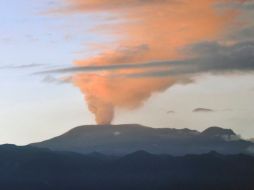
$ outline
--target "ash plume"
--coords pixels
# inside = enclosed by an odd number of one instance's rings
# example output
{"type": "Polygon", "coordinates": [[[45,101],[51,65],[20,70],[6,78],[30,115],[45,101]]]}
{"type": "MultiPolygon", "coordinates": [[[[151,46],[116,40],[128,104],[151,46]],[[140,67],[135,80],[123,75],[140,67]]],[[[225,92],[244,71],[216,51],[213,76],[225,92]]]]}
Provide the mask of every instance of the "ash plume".
{"type": "MultiPolygon", "coordinates": [[[[191,1],[187,0],[180,1],[162,0],[157,1],[153,0],[148,1],[134,0],[125,1],[124,3],[118,0],[107,0],[99,1],[89,0],[85,1],[81,0],[65,0],[67,6],[58,11],[64,14],[81,13],[105,13],[115,15],[125,21],[114,24],[105,23],[104,27],[97,26],[92,30],[97,32],[117,34],[121,34],[121,38],[117,39],[117,48],[109,48],[94,57],[75,61],[74,64],[79,67],[84,67],[94,69],[99,65],[102,71],[99,73],[77,73],[72,76],[72,80],[75,86],[79,87],[83,94],[90,110],[95,116],[97,124],[108,124],[112,122],[115,108],[131,110],[143,105],[145,101],[155,93],[164,91],[179,81],[179,77],[164,75],[163,77],[160,73],[171,71],[171,65],[165,72],[165,68],[139,68],[130,66],[142,63],[159,61],[159,62],[176,60],[180,60],[194,57],[185,54],[178,50],[187,46],[204,41],[213,41],[219,38],[233,23],[238,14],[237,10],[228,8],[218,11],[215,5],[220,3],[233,2],[222,0],[195,0],[191,1]],[[121,77],[122,76],[132,76],[146,74],[147,72],[152,74],[145,77],[121,77]],[[121,64],[126,69],[114,69],[114,65],[121,68],[121,64]],[[161,77],[154,77],[153,73],[159,73],[161,77]],[[112,65],[112,69],[103,68],[108,65],[112,65]],[[115,75],[120,77],[114,77],[115,75]]],[[[195,69],[198,65],[194,65],[191,69],[195,69]]],[[[244,2],[235,0],[234,2],[242,3],[244,2]]]]}

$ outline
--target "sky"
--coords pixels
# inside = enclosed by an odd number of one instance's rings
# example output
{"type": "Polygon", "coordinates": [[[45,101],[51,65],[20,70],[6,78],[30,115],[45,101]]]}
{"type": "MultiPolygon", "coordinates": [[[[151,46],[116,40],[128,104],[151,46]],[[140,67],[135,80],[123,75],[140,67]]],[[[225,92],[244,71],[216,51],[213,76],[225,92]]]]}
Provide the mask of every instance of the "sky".
{"type": "Polygon", "coordinates": [[[109,0],[0,0],[0,143],[13,143],[22,145],[47,139],[61,134],[78,125],[103,124],[137,123],[157,128],[189,128],[201,131],[211,126],[218,126],[232,129],[244,138],[254,137],[254,73],[254,21],[254,1],[250,0],[148,0],[129,0],[123,1],[109,0]]]}

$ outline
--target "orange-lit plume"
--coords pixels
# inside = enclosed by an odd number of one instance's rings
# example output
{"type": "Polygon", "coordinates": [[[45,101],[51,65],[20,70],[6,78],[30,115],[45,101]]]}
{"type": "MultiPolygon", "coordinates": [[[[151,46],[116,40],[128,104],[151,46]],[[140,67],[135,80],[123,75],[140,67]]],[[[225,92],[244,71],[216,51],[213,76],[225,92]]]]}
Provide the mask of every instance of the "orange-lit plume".
{"type": "Polygon", "coordinates": [[[117,107],[131,109],[141,106],[145,100],[149,98],[153,92],[166,90],[171,84],[172,86],[175,82],[175,80],[168,78],[155,78],[139,79],[120,77],[115,78],[107,75],[106,76],[102,75],[102,76],[95,74],[78,74],[74,76],[74,82],[81,90],[85,95],[88,106],[90,111],[95,114],[96,118],[96,122],[99,124],[108,124],[112,121],[114,114],[114,108],[117,107]]]}
{"type": "MultiPolygon", "coordinates": [[[[69,12],[106,12],[117,16],[122,21],[112,24],[106,24],[101,27],[97,27],[93,30],[103,32],[109,32],[118,36],[117,49],[109,49],[94,57],[88,59],[75,61],[75,64],[79,66],[96,65],[104,65],[130,63],[134,64],[143,62],[181,59],[186,57],[179,51],[190,44],[206,41],[217,40],[225,34],[225,28],[230,26],[237,14],[236,11],[228,9],[218,9],[215,4],[230,2],[229,0],[128,0],[66,0],[69,4],[69,12]]],[[[148,69],[127,69],[123,70],[106,71],[90,74],[85,73],[77,74],[73,77],[74,84],[79,87],[84,94],[90,110],[96,117],[97,124],[110,124],[113,118],[115,108],[133,109],[140,106],[155,92],[159,92],[165,90],[177,82],[177,79],[171,77],[143,78],[128,78],[123,76],[127,73],[144,72],[148,69]]]]}

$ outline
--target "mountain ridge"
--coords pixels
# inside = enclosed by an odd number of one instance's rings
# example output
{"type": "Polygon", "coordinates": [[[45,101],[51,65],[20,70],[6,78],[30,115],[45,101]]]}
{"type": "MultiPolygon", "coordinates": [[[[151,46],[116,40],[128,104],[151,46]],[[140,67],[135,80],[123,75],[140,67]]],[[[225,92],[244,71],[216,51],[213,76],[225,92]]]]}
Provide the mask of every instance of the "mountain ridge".
{"type": "Polygon", "coordinates": [[[178,155],[206,153],[210,151],[216,151],[220,153],[230,154],[241,153],[247,153],[253,145],[253,143],[239,138],[231,129],[225,129],[218,127],[211,127],[201,132],[195,130],[187,129],[161,128],[153,128],[136,124],[124,124],[120,125],[92,125],[80,126],[72,129],[61,135],[45,141],[29,144],[32,146],[46,148],[59,151],[68,151],[82,153],[84,154],[94,152],[98,152],[111,155],[122,155],[137,151],[142,150],[157,154],[167,154],[178,155]]]}
{"type": "Polygon", "coordinates": [[[214,152],[209,152],[205,154],[178,156],[152,154],[142,150],[125,155],[109,159],[103,155],[97,155],[96,157],[89,155],[78,154],[70,152],[61,152],[27,146],[4,145],[0,145],[0,185],[2,189],[7,190],[27,189],[28,190],[65,190],[72,189],[79,190],[88,189],[92,190],[111,189],[118,189],[127,190],[131,189],[138,190],[142,189],[151,190],[166,190],[170,189],[193,190],[201,189],[212,190],[216,189],[219,190],[231,189],[238,190],[252,190],[254,185],[254,157],[249,155],[240,154],[232,155],[225,155],[214,152]]]}

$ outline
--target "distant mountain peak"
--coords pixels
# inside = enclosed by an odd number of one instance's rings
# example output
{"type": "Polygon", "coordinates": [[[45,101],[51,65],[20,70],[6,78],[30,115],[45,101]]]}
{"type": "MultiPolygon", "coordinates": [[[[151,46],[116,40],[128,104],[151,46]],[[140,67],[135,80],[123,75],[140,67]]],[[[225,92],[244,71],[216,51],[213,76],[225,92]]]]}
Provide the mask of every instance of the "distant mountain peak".
{"type": "Polygon", "coordinates": [[[230,135],[236,135],[233,130],[229,129],[225,129],[217,126],[214,126],[210,127],[204,130],[201,134],[207,136],[215,136],[230,135]]]}

